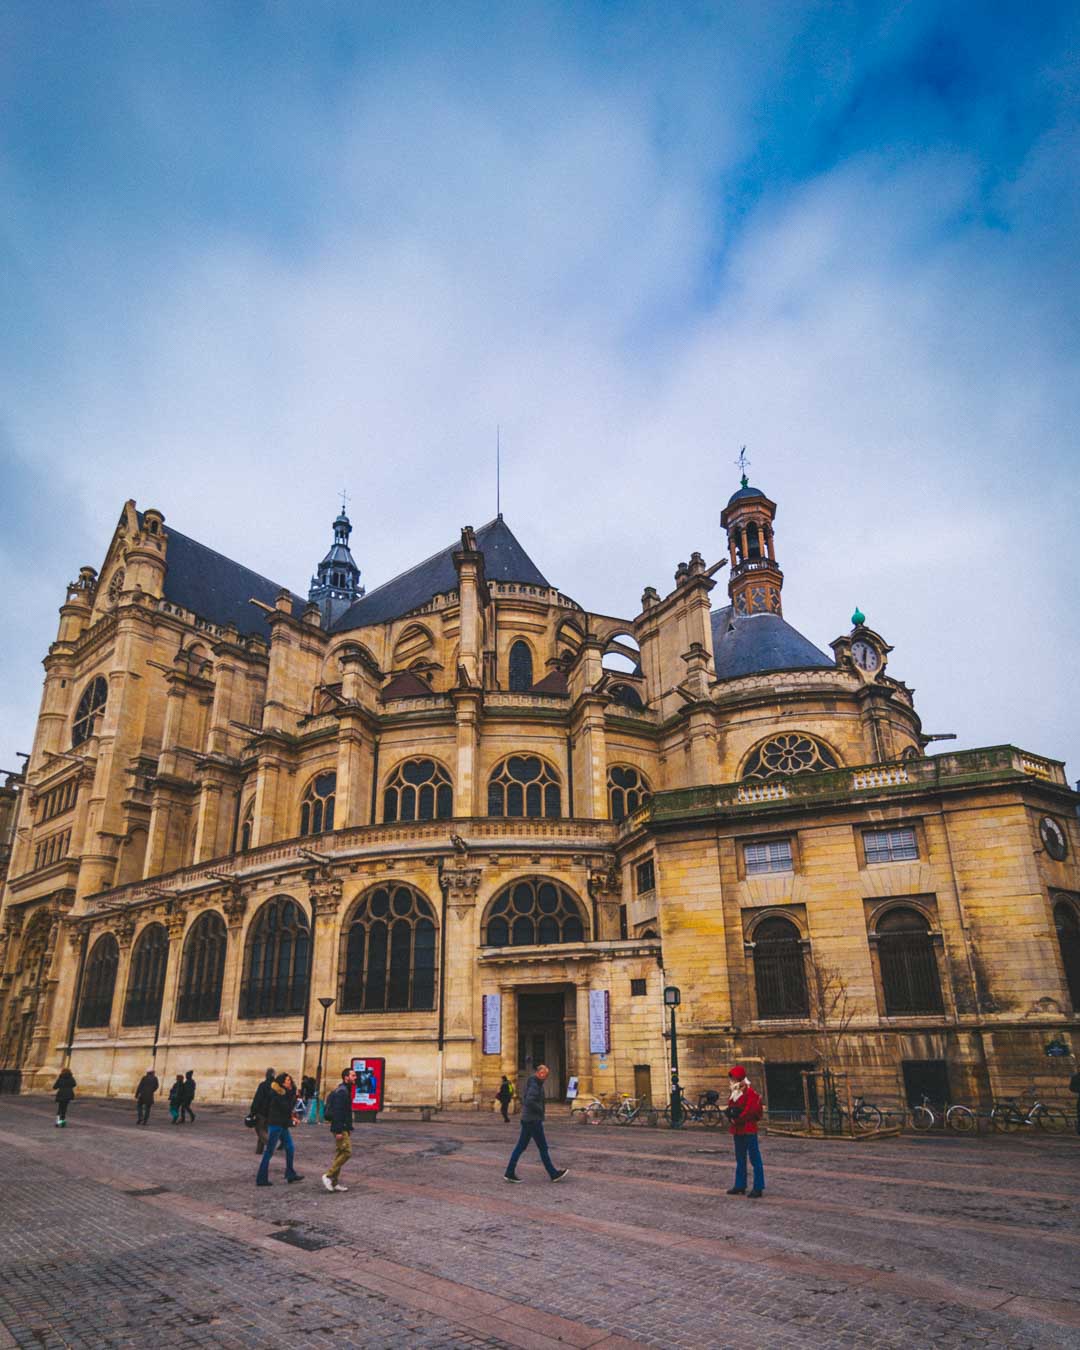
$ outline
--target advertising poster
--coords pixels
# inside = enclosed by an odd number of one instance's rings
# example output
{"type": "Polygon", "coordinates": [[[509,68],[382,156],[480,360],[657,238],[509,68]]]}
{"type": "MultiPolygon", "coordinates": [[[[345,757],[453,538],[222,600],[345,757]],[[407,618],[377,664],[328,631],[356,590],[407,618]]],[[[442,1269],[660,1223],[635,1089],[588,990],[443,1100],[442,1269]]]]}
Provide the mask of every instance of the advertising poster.
{"type": "Polygon", "coordinates": [[[608,990],[589,990],[589,1028],[590,1052],[594,1054],[607,1054],[610,1050],[610,1025],[609,994],[608,990]]]}
{"type": "Polygon", "coordinates": [[[495,1055],[501,1053],[501,994],[489,994],[483,996],[483,1055],[495,1055]]]}
{"type": "Polygon", "coordinates": [[[351,1061],[351,1066],[356,1072],[356,1081],[354,1086],[352,1107],[354,1112],[363,1112],[376,1113],[383,1109],[383,1101],[385,1078],[385,1058],[364,1058],[354,1057],[351,1061]]]}

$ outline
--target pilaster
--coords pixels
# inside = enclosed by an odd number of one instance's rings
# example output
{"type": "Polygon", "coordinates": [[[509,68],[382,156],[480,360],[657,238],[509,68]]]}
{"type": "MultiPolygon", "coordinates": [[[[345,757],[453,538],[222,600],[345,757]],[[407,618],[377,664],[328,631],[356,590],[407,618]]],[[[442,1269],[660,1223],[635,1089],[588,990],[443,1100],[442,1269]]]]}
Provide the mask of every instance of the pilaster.
{"type": "Polygon", "coordinates": [[[440,938],[445,968],[443,1021],[444,1032],[443,1093],[445,1102],[470,1102],[474,1100],[479,1067],[475,1062],[476,1038],[474,1030],[477,1020],[475,989],[476,901],[481,878],[481,867],[468,865],[467,859],[460,858],[440,869],[439,879],[446,901],[446,927],[440,938]]]}

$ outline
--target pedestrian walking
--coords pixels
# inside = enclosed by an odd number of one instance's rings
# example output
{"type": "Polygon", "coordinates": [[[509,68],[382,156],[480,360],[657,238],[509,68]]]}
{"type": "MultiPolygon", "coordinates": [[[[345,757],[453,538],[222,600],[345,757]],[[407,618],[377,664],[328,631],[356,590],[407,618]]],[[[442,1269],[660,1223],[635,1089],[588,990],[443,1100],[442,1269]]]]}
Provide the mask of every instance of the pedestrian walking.
{"type": "Polygon", "coordinates": [[[56,1128],[65,1127],[67,1123],[67,1113],[69,1106],[75,1095],[76,1081],[69,1068],[65,1068],[60,1071],[53,1085],[57,1107],[56,1128]]]}
{"type": "Polygon", "coordinates": [[[327,1096],[326,1105],[329,1115],[331,1132],[335,1140],[336,1150],[331,1166],[321,1179],[327,1191],[344,1192],[349,1188],[339,1183],[341,1170],[351,1157],[351,1133],[353,1129],[353,1095],[357,1076],[355,1070],[349,1067],[341,1072],[341,1083],[327,1096]]]}
{"type": "MultiPolygon", "coordinates": [[[[1074,1073],[1070,1080],[1069,1087],[1070,1091],[1080,1094],[1080,1071],[1074,1073]]],[[[1080,1095],[1077,1097],[1077,1134],[1080,1135],[1080,1095]]]]}
{"type": "Polygon", "coordinates": [[[268,1114],[268,1139],[257,1174],[256,1182],[258,1186],[271,1186],[268,1173],[269,1163],[279,1143],[284,1147],[286,1164],[285,1178],[288,1183],[301,1181],[303,1177],[294,1170],[294,1145],[290,1129],[294,1104],[297,1096],[296,1088],[290,1074],[282,1072],[272,1080],[268,1114]]]}
{"type": "Polygon", "coordinates": [[[152,1067],[141,1077],[134,1094],[137,1105],[137,1124],[141,1126],[148,1122],[155,1095],[161,1085],[152,1067]]]}
{"type": "Polygon", "coordinates": [[[731,1090],[725,1111],[730,1121],[730,1131],[734,1139],[736,1170],[734,1186],[727,1191],[728,1195],[745,1195],[749,1198],[761,1198],[764,1188],[764,1174],[757,1133],[759,1121],[763,1113],[761,1098],[751,1084],[744,1068],[736,1064],[729,1072],[731,1090]],[[747,1193],[747,1161],[748,1157],[753,1167],[753,1186],[747,1193]]]}
{"type": "Polygon", "coordinates": [[[250,1114],[254,1118],[256,1135],[256,1153],[261,1155],[267,1145],[269,1124],[268,1119],[271,1094],[271,1085],[275,1077],[274,1068],[266,1068],[264,1079],[257,1087],[250,1106],[250,1114]]]}
{"type": "Polygon", "coordinates": [[[504,1122],[509,1123],[509,1107],[514,1095],[514,1090],[506,1075],[503,1075],[496,1097],[499,1104],[504,1122]]]}
{"type": "Polygon", "coordinates": [[[569,1169],[556,1169],[551,1160],[543,1126],[545,1110],[544,1084],[549,1075],[549,1068],[541,1063],[527,1081],[522,1098],[522,1106],[519,1138],[509,1160],[504,1176],[507,1182],[516,1183],[522,1180],[515,1172],[517,1163],[530,1142],[535,1142],[542,1162],[552,1182],[561,1181],[567,1174],[569,1169]]]}
{"type": "Polygon", "coordinates": [[[190,1108],[196,1094],[196,1083],[193,1075],[193,1071],[189,1069],[186,1073],[181,1094],[180,1107],[180,1123],[184,1123],[187,1118],[193,1123],[195,1119],[194,1113],[190,1108]]]}
{"type": "Polygon", "coordinates": [[[183,1075],[178,1074],[170,1088],[168,1098],[170,1116],[174,1125],[181,1123],[181,1118],[182,1101],[185,1081],[183,1075]]]}

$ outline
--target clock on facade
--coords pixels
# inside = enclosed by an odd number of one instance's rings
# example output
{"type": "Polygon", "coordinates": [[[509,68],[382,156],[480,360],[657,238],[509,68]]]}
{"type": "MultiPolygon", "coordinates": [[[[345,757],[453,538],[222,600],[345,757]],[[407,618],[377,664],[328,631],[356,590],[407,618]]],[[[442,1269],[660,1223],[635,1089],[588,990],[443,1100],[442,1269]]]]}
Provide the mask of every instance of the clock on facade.
{"type": "Polygon", "coordinates": [[[1061,861],[1066,857],[1068,849],[1066,836],[1060,824],[1053,817],[1045,816],[1040,820],[1039,829],[1040,837],[1047,852],[1053,859],[1061,861]]]}
{"type": "Polygon", "coordinates": [[[861,669],[868,672],[876,671],[880,665],[880,656],[875,647],[867,641],[861,639],[854,642],[851,647],[852,658],[861,669]]]}

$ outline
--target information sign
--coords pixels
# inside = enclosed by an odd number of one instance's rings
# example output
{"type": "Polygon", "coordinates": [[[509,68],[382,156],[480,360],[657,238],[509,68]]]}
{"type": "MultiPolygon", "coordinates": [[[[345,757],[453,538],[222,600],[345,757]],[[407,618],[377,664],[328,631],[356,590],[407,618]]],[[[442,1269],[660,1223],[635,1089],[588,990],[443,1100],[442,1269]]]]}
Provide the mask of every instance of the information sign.
{"type": "Polygon", "coordinates": [[[356,1072],[356,1080],[353,1091],[352,1110],[356,1113],[376,1113],[383,1109],[383,1100],[385,1081],[385,1058],[355,1057],[351,1061],[351,1066],[356,1072]]]}
{"type": "Polygon", "coordinates": [[[494,1055],[501,1054],[501,994],[488,994],[483,996],[483,1055],[494,1055]]]}
{"type": "Polygon", "coordinates": [[[592,1054],[607,1054],[610,1050],[610,1013],[609,990],[589,990],[589,1030],[590,1050],[592,1054]]]}

